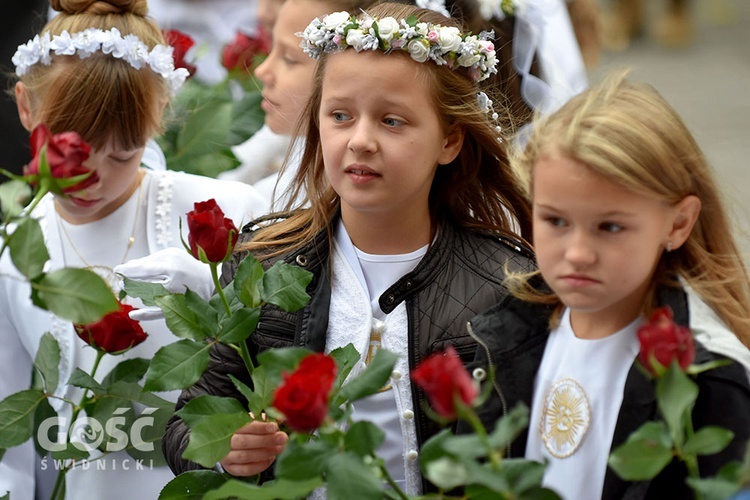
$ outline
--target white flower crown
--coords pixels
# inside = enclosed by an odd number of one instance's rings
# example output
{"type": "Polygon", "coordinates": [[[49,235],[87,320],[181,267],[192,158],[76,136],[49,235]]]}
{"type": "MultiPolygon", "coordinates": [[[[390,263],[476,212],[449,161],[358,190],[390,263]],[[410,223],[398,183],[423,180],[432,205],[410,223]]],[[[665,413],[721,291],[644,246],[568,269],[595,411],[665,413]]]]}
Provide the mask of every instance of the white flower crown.
{"type": "Polygon", "coordinates": [[[494,18],[502,21],[507,16],[512,16],[516,14],[516,9],[520,0],[478,0],[481,16],[488,21],[494,18]]]}
{"type": "Polygon", "coordinates": [[[72,34],[64,30],[58,35],[51,36],[49,32],[36,36],[25,44],[20,45],[12,58],[18,76],[25,75],[30,67],[40,62],[47,66],[51,64],[51,53],[58,55],[76,55],[83,60],[99,50],[115,58],[125,60],[134,68],[139,70],[147,66],[166,80],[173,94],[179,89],[189,75],[188,69],[182,68],[175,69],[171,46],[156,45],[150,52],[147,45],[135,35],[129,34],[123,37],[117,27],[106,30],[91,28],[72,34]]]}
{"type": "Polygon", "coordinates": [[[324,16],[322,20],[315,18],[303,32],[296,34],[303,39],[299,46],[315,60],[323,53],[333,53],[352,47],[358,52],[365,50],[381,50],[387,53],[397,50],[407,51],[415,61],[422,63],[430,59],[438,65],[445,65],[451,69],[460,67],[467,68],[472,79],[478,82],[497,72],[497,59],[492,41],[493,33],[484,31],[478,35],[463,35],[457,27],[449,27],[421,22],[413,16],[401,21],[388,17],[377,20],[365,14],[365,18],[360,20],[344,11],[324,16]]]}

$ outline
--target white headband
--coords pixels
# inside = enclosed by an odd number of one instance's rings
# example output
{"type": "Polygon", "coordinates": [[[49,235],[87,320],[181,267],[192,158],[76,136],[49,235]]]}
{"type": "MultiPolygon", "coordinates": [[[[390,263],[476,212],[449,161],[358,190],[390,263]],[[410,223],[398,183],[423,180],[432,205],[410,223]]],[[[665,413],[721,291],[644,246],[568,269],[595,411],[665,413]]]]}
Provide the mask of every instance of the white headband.
{"type": "Polygon", "coordinates": [[[57,35],[51,36],[49,32],[36,36],[25,44],[19,46],[12,58],[18,76],[25,75],[30,67],[40,62],[44,65],[50,65],[52,52],[57,55],[76,55],[83,60],[99,50],[115,58],[125,60],[134,68],[139,70],[148,65],[150,69],[164,78],[173,93],[177,92],[189,75],[188,69],[182,68],[175,69],[171,46],[156,45],[150,52],[147,45],[135,35],[129,34],[123,37],[117,28],[105,30],[91,28],[70,35],[66,30],[57,35]]]}

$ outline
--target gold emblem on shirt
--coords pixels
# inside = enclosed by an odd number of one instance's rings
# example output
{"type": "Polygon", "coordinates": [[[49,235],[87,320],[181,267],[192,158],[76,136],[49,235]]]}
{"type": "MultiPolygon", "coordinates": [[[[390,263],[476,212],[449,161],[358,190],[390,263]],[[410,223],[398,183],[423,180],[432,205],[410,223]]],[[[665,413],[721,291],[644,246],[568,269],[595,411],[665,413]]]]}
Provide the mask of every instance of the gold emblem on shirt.
{"type": "Polygon", "coordinates": [[[572,455],[579,447],[589,427],[590,421],[590,409],[587,397],[583,388],[577,381],[569,378],[558,380],[551,388],[545,400],[540,425],[541,438],[550,454],[558,458],[566,458],[572,455]]]}

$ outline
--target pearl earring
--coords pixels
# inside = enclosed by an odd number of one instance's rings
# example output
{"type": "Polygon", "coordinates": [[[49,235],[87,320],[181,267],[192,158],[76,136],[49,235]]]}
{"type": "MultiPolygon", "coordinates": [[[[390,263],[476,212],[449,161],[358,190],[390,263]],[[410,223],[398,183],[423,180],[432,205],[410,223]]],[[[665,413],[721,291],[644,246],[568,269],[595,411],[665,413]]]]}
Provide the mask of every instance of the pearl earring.
{"type": "Polygon", "coordinates": [[[672,242],[670,241],[668,241],[666,245],[666,250],[667,252],[671,252],[672,250],[672,242]]]}

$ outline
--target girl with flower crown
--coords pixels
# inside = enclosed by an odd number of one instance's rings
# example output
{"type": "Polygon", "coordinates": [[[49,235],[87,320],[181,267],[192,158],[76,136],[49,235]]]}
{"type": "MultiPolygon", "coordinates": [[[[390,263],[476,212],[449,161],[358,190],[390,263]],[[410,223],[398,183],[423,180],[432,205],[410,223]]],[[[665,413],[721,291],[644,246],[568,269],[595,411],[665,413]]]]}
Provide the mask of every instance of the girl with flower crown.
{"type": "MultiPolygon", "coordinates": [[[[536,124],[527,148],[512,162],[533,209],[533,234],[539,273],[513,276],[509,283],[514,295],[471,322],[472,331],[484,341],[476,365],[496,368],[495,390],[477,413],[489,427],[504,411],[521,401],[531,408],[530,426],[512,445],[511,455],[547,462],[543,484],[569,499],[668,498],[695,498],[685,482],[687,468],[667,450],[671,462],[652,480],[636,482],[622,480],[608,464],[608,455],[645,422],[669,419],[660,413],[654,384],[637,365],[636,358],[647,359],[641,326],[659,307],[670,306],[677,324],[689,327],[684,345],[668,338],[658,349],[679,352],[683,370],[694,352],[696,365],[725,357],[729,363],[696,375],[699,392],[692,411],[692,425],[696,433],[709,426],[725,427],[735,434],[725,449],[698,456],[697,468],[701,476],[713,476],[730,461],[742,461],[750,434],[750,281],[731,229],[731,223],[702,151],[673,109],[651,86],[628,82],[623,75],[616,75],[571,100],[557,112],[536,124]]],[[[662,352],[655,352],[661,364],[669,365],[662,352]]]]}
{"type": "MultiPolygon", "coordinates": [[[[291,315],[271,306],[262,308],[259,326],[247,342],[252,355],[270,348],[297,345],[324,352],[352,343],[362,356],[353,376],[362,371],[378,347],[401,354],[387,388],[355,404],[355,419],[375,421],[388,437],[379,452],[393,478],[411,495],[423,490],[418,458],[421,444],[441,428],[424,412],[425,396],[410,384],[408,373],[424,358],[451,345],[464,357],[471,358],[477,346],[464,326],[471,317],[506,296],[504,268],[527,272],[534,264],[523,242],[529,226],[528,208],[511,180],[505,147],[477,84],[495,71],[495,48],[483,35],[466,35],[458,23],[432,11],[384,2],[355,17],[341,11],[313,21],[301,34],[305,51],[318,59],[312,93],[303,118],[307,142],[292,187],[308,207],[242,233],[239,253],[223,269],[223,280],[232,280],[239,261],[250,251],[268,267],[278,260],[298,264],[315,275],[306,291],[312,296],[308,306],[291,315]]],[[[240,477],[268,470],[288,439],[275,422],[255,421],[235,433],[230,452],[220,463],[224,470],[240,477]]],[[[234,351],[218,348],[200,381],[182,393],[178,406],[204,393],[243,397],[234,391],[228,373],[251,384],[241,360],[234,351]]],[[[177,474],[199,466],[182,458],[190,429],[177,417],[172,417],[163,442],[169,464],[177,474]]]]}
{"type": "MultiPolygon", "coordinates": [[[[44,123],[53,134],[76,131],[92,148],[85,166],[95,171],[99,180],[82,191],[63,196],[48,194],[31,214],[40,220],[50,256],[49,271],[65,267],[88,267],[102,275],[117,290],[119,284],[113,269],[127,261],[161,254],[159,273],[173,277],[167,287],[182,292],[186,284],[198,293],[212,294],[204,284],[204,267],[182,248],[179,221],[197,203],[214,197],[238,226],[268,209],[252,187],[239,183],[224,182],[170,171],[143,169],[142,160],[147,140],[160,130],[163,107],[187,75],[174,67],[170,48],[164,44],[159,27],[148,18],[146,0],[112,0],[108,1],[52,0],[50,5],[59,12],[34,39],[20,46],[13,59],[19,78],[15,90],[20,120],[29,131],[44,123]]],[[[0,351],[0,399],[30,386],[33,361],[42,335],[50,331],[60,345],[60,382],[67,382],[74,370],[90,371],[96,354],[75,336],[73,325],[33,305],[30,287],[15,268],[7,251],[0,262],[0,333],[3,347],[0,351]]],[[[140,468],[123,450],[73,468],[67,475],[67,498],[155,498],[172,475],[166,467],[145,462],[140,468]]],[[[32,442],[7,450],[0,463],[0,492],[9,491],[13,500],[34,498],[36,467],[32,442]]],[[[105,356],[98,368],[99,379],[124,358],[150,358],[160,347],[175,340],[163,320],[143,323],[149,339],[120,357],[105,356]]],[[[81,390],[62,383],[56,396],[80,400],[81,390]]],[[[142,268],[133,274],[146,279],[151,271],[142,268]]],[[[70,411],[70,405],[60,405],[59,411],[70,411]]]]}

